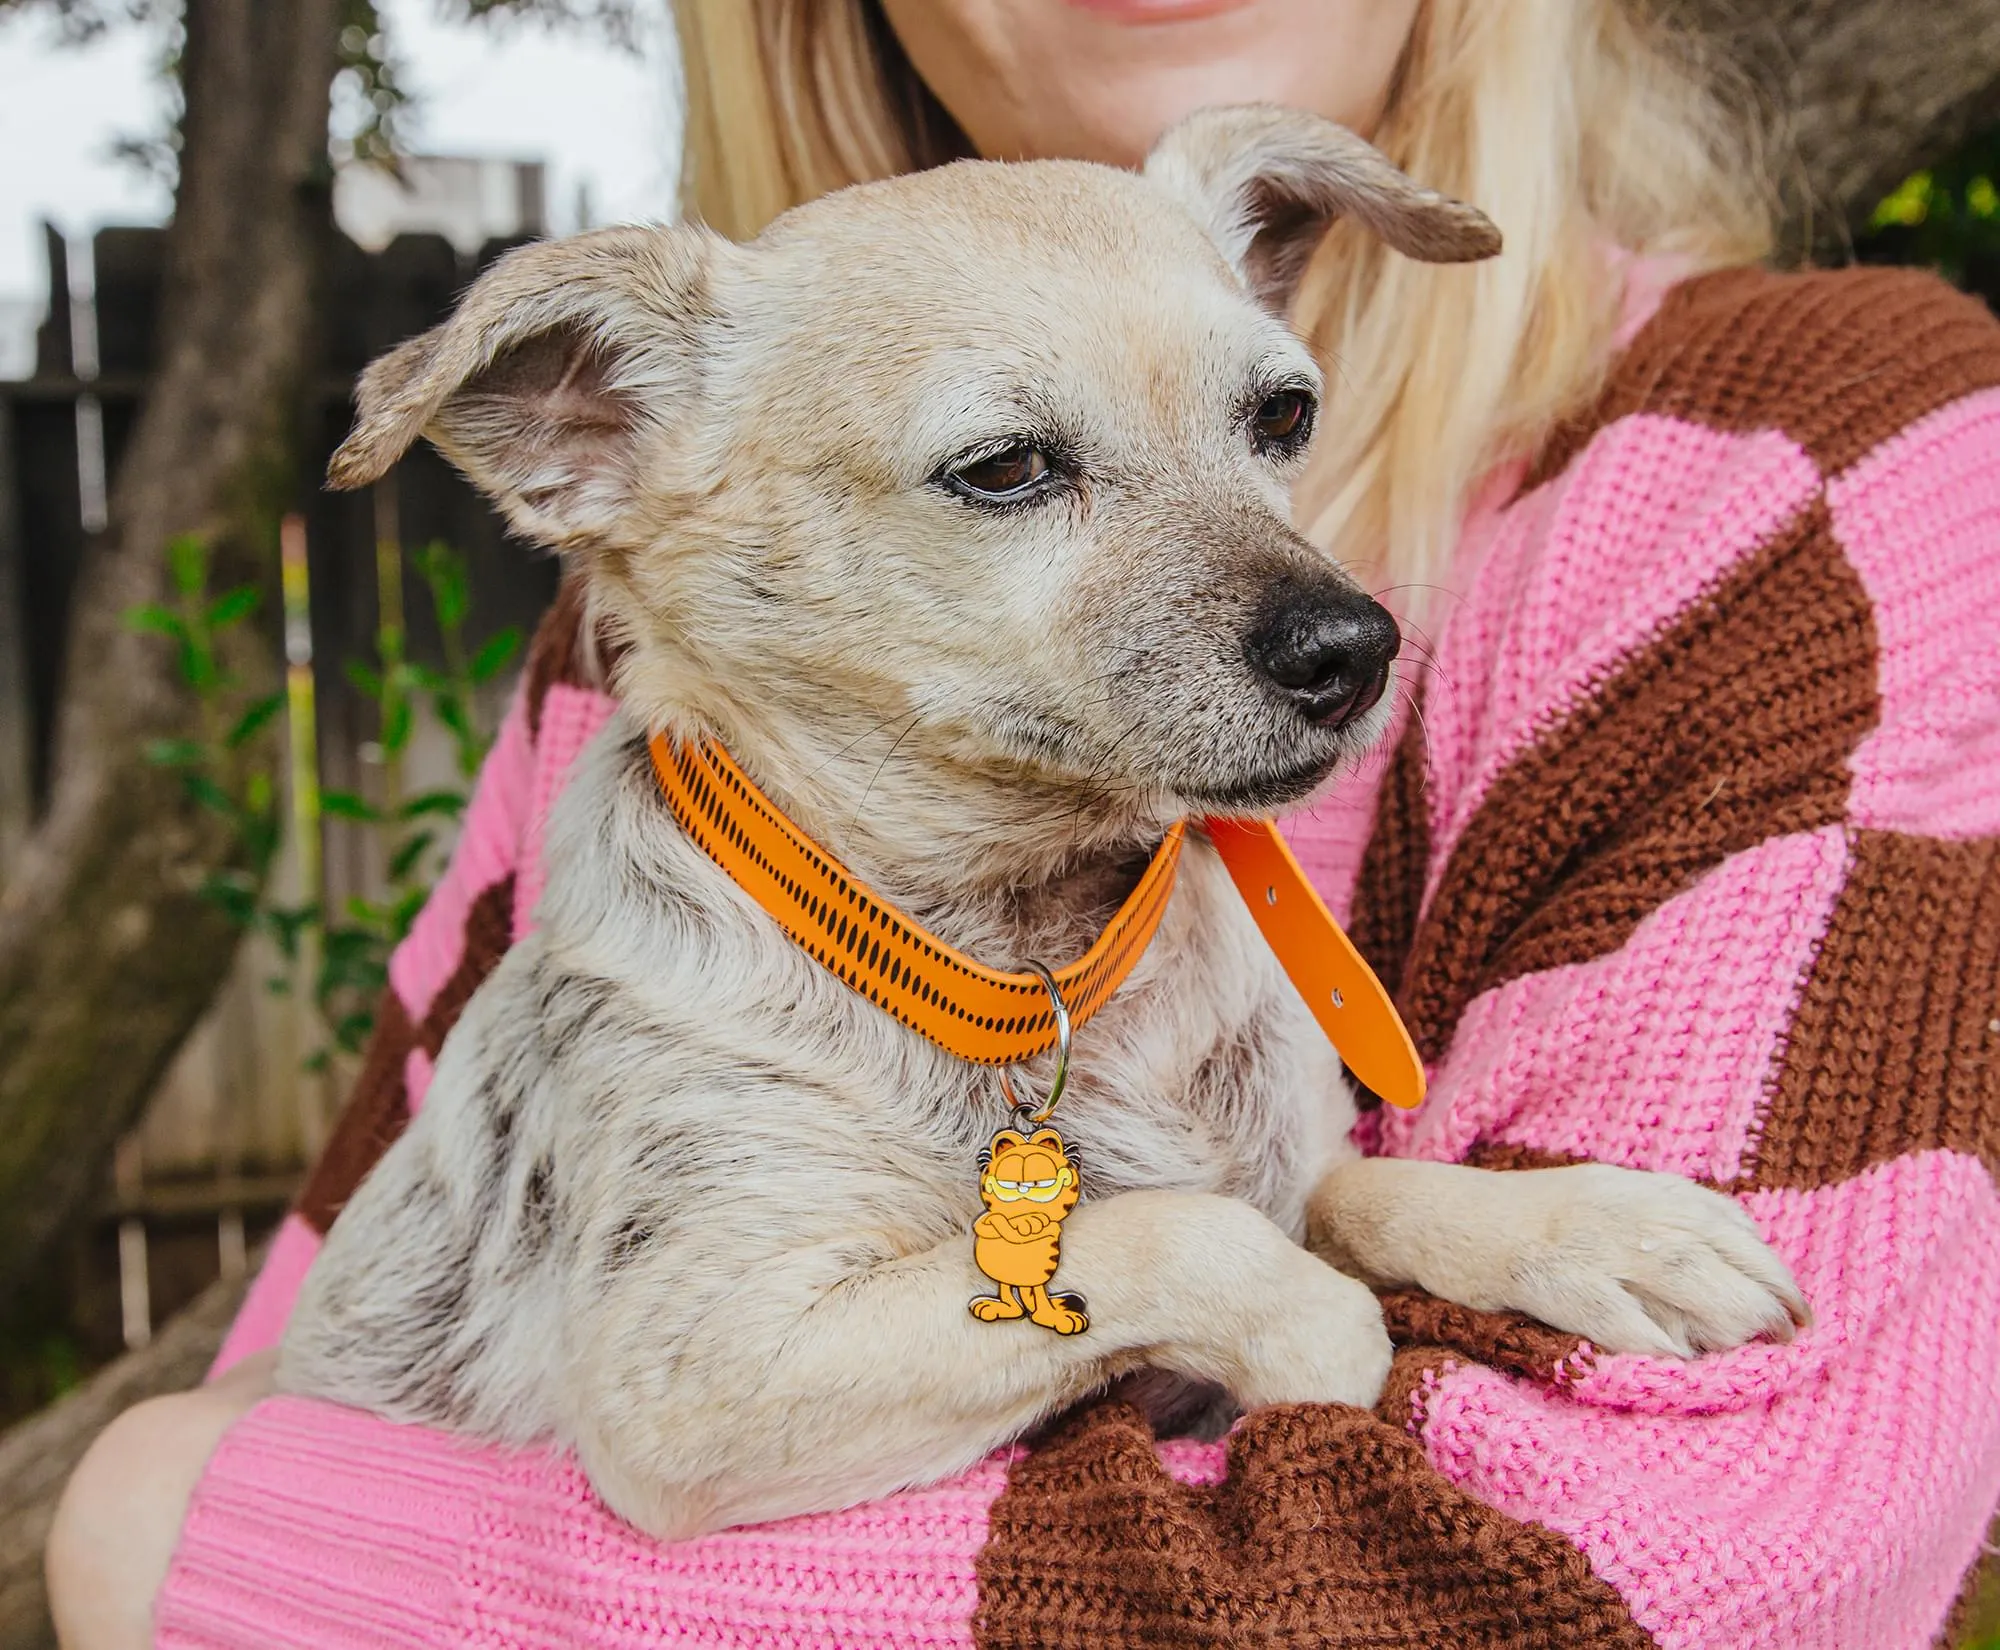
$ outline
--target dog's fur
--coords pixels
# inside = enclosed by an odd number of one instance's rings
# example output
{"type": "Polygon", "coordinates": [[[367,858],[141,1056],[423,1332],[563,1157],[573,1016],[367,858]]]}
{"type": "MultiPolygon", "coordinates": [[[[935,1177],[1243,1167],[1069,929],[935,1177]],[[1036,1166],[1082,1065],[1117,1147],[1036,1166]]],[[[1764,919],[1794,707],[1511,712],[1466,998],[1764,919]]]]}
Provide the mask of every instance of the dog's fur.
{"type": "Polygon", "coordinates": [[[1252,450],[1245,419],[1273,387],[1318,385],[1313,360],[1276,317],[1328,217],[1347,209],[1414,256],[1483,257],[1497,240],[1478,213],[1419,189],[1351,135],[1309,117],[1243,109],[1196,116],[1168,135],[1141,175],[1080,164],[962,165],[845,191],[789,213],[746,247],[693,228],[610,231],[517,251],[479,281],[454,319],[371,368],[335,481],[371,482],[425,431],[530,535],[569,554],[619,652],[620,715],[585,753],[553,817],[538,922],[478,992],[443,1050],[424,1110],[359,1191],[311,1272],[282,1350],[281,1386],[497,1439],[569,1442],[612,1508],[665,1537],[844,1504],[949,1474],[1119,1375],[1147,1368],[1222,1387],[1238,1403],[1375,1400],[1391,1355],[1370,1283],[1414,1283],[1478,1308],[1519,1308],[1610,1348],[1684,1354],[1789,1329],[1804,1303],[1735,1203],[1673,1178],[1595,1166],[1509,1174],[1356,1157],[1340,1067],[1197,834],[1160,933],[1124,987],[1081,1032],[1061,1125],[1083,1162],[1086,1197],[1064,1223],[1061,1284],[1088,1297],[1091,1328],[1077,1337],[972,1319],[978,1148],[1007,1114],[995,1078],[911,1034],[804,955],[674,824],[647,765],[646,731],[713,732],[790,814],[920,923],[997,966],[1073,958],[1092,941],[1170,820],[1295,800],[1380,731],[1381,709],[1345,729],[1305,718],[1246,665],[1245,636],[1280,590],[1362,596],[1286,523],[1287,467],[1252,450]],[[938,484],[951,465],[1023,436],[1060,455],[1066,479],[1039,504],[986,509],[938,484]]]}

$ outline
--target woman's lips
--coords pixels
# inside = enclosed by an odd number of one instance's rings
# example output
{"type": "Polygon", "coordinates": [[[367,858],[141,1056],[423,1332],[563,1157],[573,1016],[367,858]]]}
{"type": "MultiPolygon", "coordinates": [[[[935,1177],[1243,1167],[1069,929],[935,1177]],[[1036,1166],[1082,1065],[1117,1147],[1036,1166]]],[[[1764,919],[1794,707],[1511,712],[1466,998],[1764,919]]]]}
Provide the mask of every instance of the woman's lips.
{"type": "Polygon", "coordinates": [[[1113,21],[1137,24],[1188,21],[1246,8],[1257,0],[1063,0],[1076,9],[1088,11],[1113,21]]]}

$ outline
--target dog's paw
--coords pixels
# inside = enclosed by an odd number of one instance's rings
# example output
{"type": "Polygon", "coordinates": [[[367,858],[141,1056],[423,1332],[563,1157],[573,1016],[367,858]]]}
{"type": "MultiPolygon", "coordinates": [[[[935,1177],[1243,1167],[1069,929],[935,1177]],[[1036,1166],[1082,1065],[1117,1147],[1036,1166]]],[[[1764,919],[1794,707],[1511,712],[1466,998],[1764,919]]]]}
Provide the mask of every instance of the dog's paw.
{"type": "Polygon", "coordinates": [[[1300,1251],[1307,1269],[1282,1306],[1253,1328],[1240,1352],[1242,1374],[1231,1384],[1233,1394],[1246,1408],[1278,1403],[1338,1403],[1371,1409],[1386,1384],[1393,1353],[1378,1301],[1370,1289],[1300,1251]]]}
{"type": "Polygon", "coordinates": [[[1507,1303],[1608,1352],[1687,1356],[1736,1347],[1762,1334],[1784,1342],[1810,1321],[1809,1309],[1788,1268],[1764,1242],[1751,1218],[1734,1200],[1672,1175],[1590,1164],[1506,1176],[1521,1198],[1516,1239],[1509,1247],[1507,1303]]]}

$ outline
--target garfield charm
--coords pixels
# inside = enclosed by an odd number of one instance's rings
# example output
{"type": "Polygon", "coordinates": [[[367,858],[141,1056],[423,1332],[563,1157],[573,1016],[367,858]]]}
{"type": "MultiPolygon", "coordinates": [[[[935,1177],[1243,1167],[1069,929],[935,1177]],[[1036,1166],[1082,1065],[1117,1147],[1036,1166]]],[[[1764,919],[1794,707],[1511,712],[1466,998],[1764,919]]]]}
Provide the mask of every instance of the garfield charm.
{"type": "Polygon", "coordinates": [[[1048,1287],[1059,1265],[1061,1223],[1079,1199],[1080,1176],[1057,1129],[1042,1125],[1027,1133],[1009,1127],[996,1133],[981,1159],[980,1195],[986,1210],[974,1224],[974,1259],[979,1271],[994,1282],[997,1293],[973,1298],[969,1311],[983,1323],[1025,1318],[1060,1335],[1081,1334],[1089,1325],[1081,1295],[1050,1293],[1048,1287]]]}

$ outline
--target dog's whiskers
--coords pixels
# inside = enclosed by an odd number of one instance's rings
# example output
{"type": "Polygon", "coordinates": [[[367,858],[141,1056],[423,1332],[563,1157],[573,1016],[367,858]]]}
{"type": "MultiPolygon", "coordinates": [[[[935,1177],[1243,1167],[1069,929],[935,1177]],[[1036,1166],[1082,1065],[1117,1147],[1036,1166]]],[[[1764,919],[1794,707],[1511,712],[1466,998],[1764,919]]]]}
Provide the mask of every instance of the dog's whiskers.
{"type": "Polygon", "coordinates": [[[850,823],[850,830],[857,826],[874,786],[902,743],[917,726],[922,714],[921,710],[911,713],[905,725],[892,742],[877,766],[862,794],[850,823]]]}

